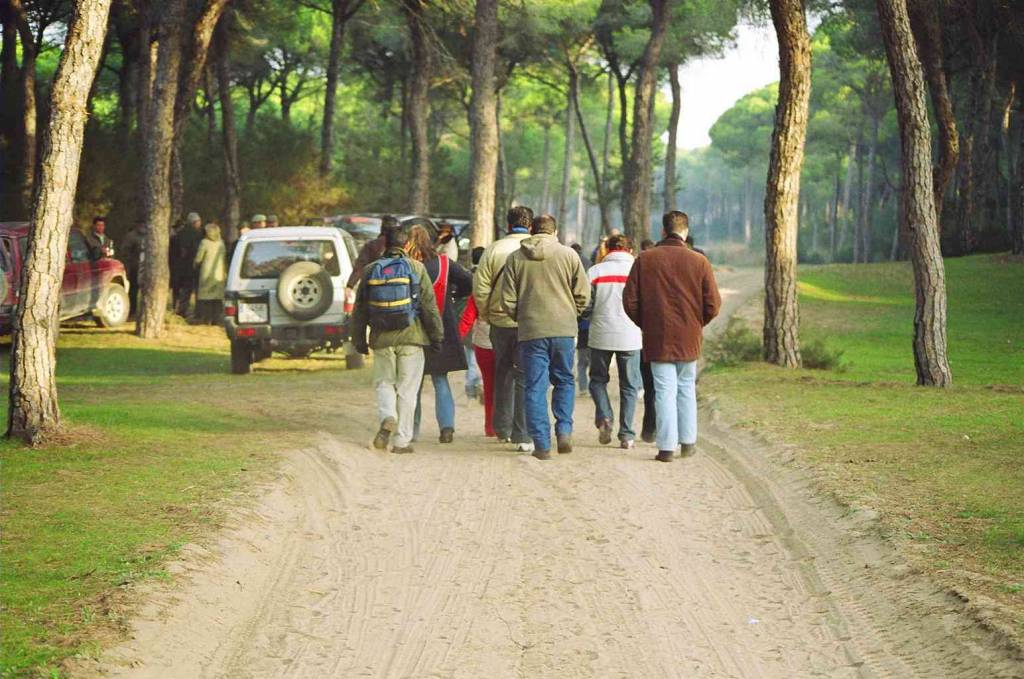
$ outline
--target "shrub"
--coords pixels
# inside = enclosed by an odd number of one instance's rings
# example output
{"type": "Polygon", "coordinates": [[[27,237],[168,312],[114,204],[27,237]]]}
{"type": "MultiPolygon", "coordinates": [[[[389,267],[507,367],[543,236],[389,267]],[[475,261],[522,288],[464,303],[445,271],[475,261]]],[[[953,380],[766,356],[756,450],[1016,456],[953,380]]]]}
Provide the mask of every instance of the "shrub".
{"type": "Polygon", "coordinates": [[[708,354],[709,361],[715,365],[726,366],[737,365],[744,362],[751,362],[760,360],[762,355],[762,342],[743,320],[737,318],[731,318],[725,330],[713,344],[708,354]]]}
{"type": "Polygon", "coordinates": [[[845,364],[841,361],[845,350],[828,347],[822,339],[815,339],[801,346],[802,363],[804,368],[842,372],[845,370],[845,364]]]}

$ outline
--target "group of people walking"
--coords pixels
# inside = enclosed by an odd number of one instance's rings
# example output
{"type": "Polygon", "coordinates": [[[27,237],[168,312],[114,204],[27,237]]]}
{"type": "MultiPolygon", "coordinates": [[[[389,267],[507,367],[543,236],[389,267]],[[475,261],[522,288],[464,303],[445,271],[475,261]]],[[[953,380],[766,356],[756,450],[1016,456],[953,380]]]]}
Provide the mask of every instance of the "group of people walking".
{"type": "Polygon", "coordinates": [[[622,449],[635,447],[634,419],[641,390],[653,400],[653,413],[646,411],[641,438],[657,444],[659,462],[694,453],[696,438],[696,362],[700,355],[703,327],[717,315],[721,302],[711,265],[705,257],[687,245],[688,217],[677,210],[663,216],[663,239],[637,255],[628,237],[615,233],[604,242],[593,266],[586,268],[579,252],[558,242],[556,220],[548,214],[535,217],[531,209],[517,205],[507,213],[507,235],[472,254],[476,269],[471,273],[438,251],[423,227],[404,230],[393,220],[386,220],[370,255],[360,258],[350,284],[358,284],[351,333],[356,349],[365,354],[374,349],[374,379],[380,420],[373,446],[409,454],[419,431],[421,389],[428,374],[434,390],[440,443],[454,441],[454,401],[447,374],[468,367],[460,340],[470,338],[484,388],[484,433],[542,460],[572,452],[577,349],[581,320],[589,324],[584,348],[589,350],[589,391],[594,403],[599,442],[609,444],[615,434],[622,449]],[[617,424],[608,390],[613,360],[619,376],[619,413],[617,424]],[[461,299],[466,301],[461,321],[454,310],[461,299]]]}

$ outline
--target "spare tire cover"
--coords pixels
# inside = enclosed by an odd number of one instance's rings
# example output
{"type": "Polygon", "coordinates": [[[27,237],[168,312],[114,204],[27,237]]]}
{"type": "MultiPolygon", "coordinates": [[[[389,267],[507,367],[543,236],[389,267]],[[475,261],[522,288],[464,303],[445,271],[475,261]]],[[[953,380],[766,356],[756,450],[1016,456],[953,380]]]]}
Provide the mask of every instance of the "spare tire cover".
{"type": "Polygon", "coordinates": [[[304,321],[313,320],[327,311],[333,302],[333,285],[331,277],[320,264],[313,262],[297,262],[284,269],[279,278],[277,288],[278,303],[291,316],[297,320],[304,321]]]}

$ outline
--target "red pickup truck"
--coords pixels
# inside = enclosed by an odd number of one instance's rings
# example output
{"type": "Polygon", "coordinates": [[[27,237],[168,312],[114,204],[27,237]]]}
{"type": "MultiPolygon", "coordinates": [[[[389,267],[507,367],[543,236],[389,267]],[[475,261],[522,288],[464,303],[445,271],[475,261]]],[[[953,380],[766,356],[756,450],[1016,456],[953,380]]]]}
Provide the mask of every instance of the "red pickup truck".
{"type": "MultiPolygon", "coordinates": [[[[128,280],[124,265],[118,260],[107,257],[93,259],[80,231],[72,229],[70,236],[62,285],[59,317],[61,321],[91,315],[102,327],[113,327],[126,323],[129,313],[128,280]]],[[[0,222],[0,264],[3,280],[0,284],[0,335],[11,333],[14,310],[19,301],[19,284],[27,243],[29,224],[24,222],[0,222]]]]}

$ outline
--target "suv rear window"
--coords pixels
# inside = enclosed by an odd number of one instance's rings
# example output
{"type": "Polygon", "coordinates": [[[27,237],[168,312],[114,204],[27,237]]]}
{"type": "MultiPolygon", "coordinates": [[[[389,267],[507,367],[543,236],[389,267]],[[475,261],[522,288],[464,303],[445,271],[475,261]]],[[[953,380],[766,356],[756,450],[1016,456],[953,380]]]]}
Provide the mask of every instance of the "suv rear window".
{"type": "Polygon", "coordinates": [[[256,241],[247,246],[241,268],[241,277],[249,279],[275,279],[289,266],[297,262],[307,261],[321,264],[330,276],[340,276],[340,263],[332,240],[302,240],[300,241],[256,241]]]}

